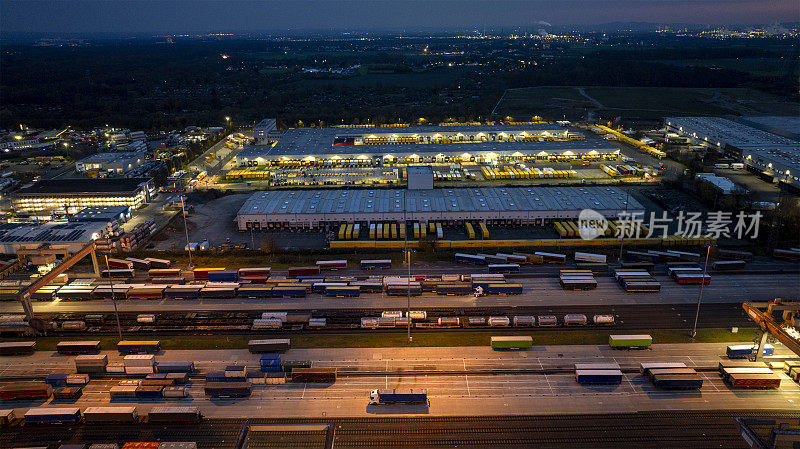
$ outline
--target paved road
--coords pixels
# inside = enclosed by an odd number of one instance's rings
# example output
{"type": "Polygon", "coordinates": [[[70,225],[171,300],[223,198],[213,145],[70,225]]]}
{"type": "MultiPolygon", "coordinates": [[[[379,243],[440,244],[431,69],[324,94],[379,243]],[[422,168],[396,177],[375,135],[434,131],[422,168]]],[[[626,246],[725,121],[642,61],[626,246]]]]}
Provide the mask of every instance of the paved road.
{"type": "MultiPolygon", "coordinates": [[[[479,307],[538,307],[552,305],[569,306],[631,304],[668,304],[697,303],[700,286],[678,284],[665,276],[656,276],[663,286],[660,292],[636,293],[626,293],[610,277],[597,277],[598,289],[588,291],[569,291],[561,289],[555,278],[520,278],[513,281],[522,283],[524,291],[523,295],[507,296],[487,296],[476,298],[472,296],[442,296],[428,293],[411,298],[411,309],[423,310],[427,307],[451,307],[456,308],[479,307]]],[[[361,309],[365,308],[404,309],[407,304],[407,297],[365,294],[357,298],[329,298],[322,295],[314,294],[302,299],[279,299],[261,300],[236,298],[224,299],[174,300],[149,301],[145,300],[128,300],[117,302],[121,311],[132,312],[218,310],[235,310],[336,309],[340,308],[361,309]]],[[[767,301],[776,298],[787,300],[796,300],[800,291],[800,276],[796,274],[776,274],[771,276],[759,275],[714,275],[711,284],[704,289],[702,302],[727,303],[739,303],[747,301],[767,301]]],[[[113,303],[109,300],[93,300],[80,302],[51,301],[34,303],[35,313],[88,312],[113,312],[113,303]]],[[[0,304],[0,313],[22,313],[22,308],[18,302],[8,301],[0,304]]]]}
{"type": "MultiPolygon", "coordinates": [[[[703,372],[704,386],[700,391],[659,391],[637,373],[625,373],[623,382],[616,386],[582,386],[576,383],[572,374],[517,374],[483,375],[469,374],[470,370],[487,367],[514,368],[570,367],[576,362],[616,361],[626,368],[632,368],[642,361],[682,361],[689,366],[708,367],[716,365],[724,351],[724,344],[655,345],[652,351],[614,351],[602,346],[566,346],[538,347],[528,351],[496,352],[486,347],[464,348],[387,348],[290,350],[283,357],[287,360],[314,360],[314,366],[335,366],[350,372],[387,369],[388,374],[361,376],[342,375],[334,384],[256,383],[253,396],[248,399],[212,399],[204,396],[201,380],[190,386],[190,398],[142,401],[114,400],[114,405],[137,405],[141,414],[154,405],[197,404],[207,416],[230,417],[354,416],[396,414],[457,415],[537,414],[570,413],[591,410],[598,413],[674,409],[793,408],[800,399],[800,387],[780,373],[784,380],[780,389],[771,391],[732,391],[716,372],[703,372]],[[368,391],[376,388],[427,388],[431,401],[430,406],[367,406],[368,391]],[[398,369],[407,373],[430,368],[441,370],[463,370],[464,374],[396,375],[398,369]]],[[[244,351],[164,351],[157,360],[194,360],[201,371],[217,370],[234,362],[256,364],[257,356],[244,351]]],[[[4,358],[5,369],[1,375],[24,372],[33,366],[42,371],[72,371],[72,358],[47,352],[39,352],[30,356],[4,358]]],[[[111,379],[97,379],[90,383],[81,399],[73,403],[81,407],[110,404],[107,390],[118,382],[111,379]]],[[[19,408],[42,405],[44,402],[7,404],[19,408]]],[[[111,361],[120,358],[115,352],[109,352],[111,361]]],[[[48,401],[49,405],[65,404],[65,401],[48,401]]],[[[776,353],[787,354],[780,346],[776,353]]]]}

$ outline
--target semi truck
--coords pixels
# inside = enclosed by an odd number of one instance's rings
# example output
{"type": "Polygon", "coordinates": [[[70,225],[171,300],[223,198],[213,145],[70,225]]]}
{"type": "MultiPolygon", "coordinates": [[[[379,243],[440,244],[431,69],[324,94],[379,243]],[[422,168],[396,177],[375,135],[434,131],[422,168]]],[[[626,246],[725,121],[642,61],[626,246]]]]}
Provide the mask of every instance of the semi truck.
{"type": "Polygon", "coordinates": [[[406,404],[428,404],[427,389],[377,389],[370,392],[370,405],[406,404]]]}

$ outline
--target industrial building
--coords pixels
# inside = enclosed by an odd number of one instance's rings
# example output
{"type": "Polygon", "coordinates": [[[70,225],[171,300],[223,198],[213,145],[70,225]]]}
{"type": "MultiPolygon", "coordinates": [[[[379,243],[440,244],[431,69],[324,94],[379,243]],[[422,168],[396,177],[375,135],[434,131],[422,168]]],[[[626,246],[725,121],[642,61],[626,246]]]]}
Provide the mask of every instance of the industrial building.
{"type": "Polygon", "coordinates": [[[273,228],[316,228],[334,226],[343,223],[359,223],[417,221],[434,221],[451,224],[469,221],[481,221],[491,224],[542,224],[561,219],[576,219],[582,209],[592,209],[607,217],[616,217],[622,212],[644,212],[643,206],[618,188],[612,187],[522,187],[518,188],[478,188],[411,190],[331,190],[263,191],[254,193],[241,207],[235,220],[240,231],[273,228]]]}
{"type": "Polygon", "coordinates": [[[732,120],[716,117],[668,117],[664,120],[668,129],[702,144],[737,154],[750,170],[773,182],[785,183],[795,189],[800,189],[800,140],[796,139],[797,134],[796,129],[790,128],[795,124],[799,124],[800,120],[790,117],[749,117],[732,120]]]}
{"type": "Polygon", "coordinates": [[[135,209],[141,206],[150,200],[150,196],[154,191],[153,179],[145,178],[111,178],[107,179],[69,179],[43,180],[23,188],[16,192],[13,199],[13,208],[17,214],[58,213],[75,214],[88,207],[103,206],[125,206],[135,209]]]}
{"type": "Polygon", "coordinates": [[[72,222],[68,223],[50,223],[42,224],[20,223],[0,223],[0,254],[16,254],[19,249],[35,249],[45,245],[50,249],[61,249],[68,253],[74,253],[91,241],[101,238],[107,233],[106,222],[72,222]]]}
{"type": "Polygon", "coordinates": [[[69,221],[74,222],[116,222],[123,224],[131,218],[131,208],[128,206],[104,206],[100,207],[88,207],[69,217],[69,221]]]}
{"type": "Polygon", "coordinates": [[[274,142],[280,138],[283,133],[277,129],[276,119],[272,118],[273,119],[264,119],[253,127],[254,138],[258,144],[266,144],[274,142]]]}
{"type": "Polygon", "coordinates": [[[98,153],[82,159],[75,164],[76,172],[94,174],[95,178],[99,173],[122,174],[126,173],[143,165],[146,159],[146,153],[142,152],[112,152],[108,153],[98,153]]]}
{"type": "Polygon", "coordinates": [[[300,128],[287,130],[274,146],[248,146],[235,156],[235,161],[240,166],[253,165],[271,165],[289,162],[297,162],[308,165],[343,165],[350,166],[434,162],[476,162],[489,163],[499,161],[569,160],[574,158],[601,159],[616,159],[620,149],[604,140],[569,140],[576,136],[561,126],[546,124],[524,125],[427,126],[395,128],[300,128]]]}

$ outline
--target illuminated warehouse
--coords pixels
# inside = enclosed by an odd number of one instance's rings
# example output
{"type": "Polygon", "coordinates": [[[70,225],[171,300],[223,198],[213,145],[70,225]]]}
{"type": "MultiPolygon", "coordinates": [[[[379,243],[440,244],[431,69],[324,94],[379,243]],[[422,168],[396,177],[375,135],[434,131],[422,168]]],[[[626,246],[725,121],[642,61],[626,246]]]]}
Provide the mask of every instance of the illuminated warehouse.
{"type": "Polygon", "coordinates": [[[238,231],[274,228],[322,228],[345,223],[360,223],[416,221],[435,221],[450,225],[468,221],[483,221],[489,224],[542,224],[561,219],[576,219],[582,209],[592,209],[610,218],[626,210],[630,212],[644,212],[644,207],[634,199],[627,196],[621,189],[613,187],[521,187],[517,188],[481,188],[394,190],[330,190],[262,191],[254,193],[239,210],[236,219],[238,231]]]}
{"type": "Polygon", "coordinates": [[[152,179],[144,178],[111,178],[107,179],[71,179],[43,180],[21,189],[14,194],[13,203],[14,210],[18,214],[26,214],[46,212],[52,212],[74,214],[87,207],[104,206],[127,206],[132,209],[136,209],[150,200],[150,196],[154,188],[152,179]]]}
{"type": "Polygon", "coordinates": [[[582,135],[571,133],[566,129],[557,125],[534,124],[524,125],[426,126],[402,128],[305,128],[288,129],[274,146],[249,146],[242,150],[235,159],[238,166],[295,164],[300,165],[343,165],[347,166],[382,165],[390,163],[451,162],[474,162],[489,163],[497,161],[571,160],[575,158],[594,159],[616,159],[620,149],[603,140],[582,140],[582,135]]]}

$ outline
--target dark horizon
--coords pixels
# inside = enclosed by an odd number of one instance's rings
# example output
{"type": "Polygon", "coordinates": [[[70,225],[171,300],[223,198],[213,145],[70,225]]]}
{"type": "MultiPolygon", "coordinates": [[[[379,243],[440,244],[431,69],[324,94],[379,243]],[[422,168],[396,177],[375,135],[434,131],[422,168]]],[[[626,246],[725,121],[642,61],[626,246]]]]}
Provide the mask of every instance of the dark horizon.
{"type": "Polygon", "coordinates": [[[539,28],[561,30],[570,29],[605,29],[614,24],[675,25],[701,27],[762,25],[777,22],[797,22],[800,18],[800,3],[793,0],[779,0],[767,2],[755,0],[570,0],[488,1],[484,0],[438,1],[395,0],[370,2],[357,0],[316,1],[260,1],[248,0],[191,2],[186,0],[137,2],[126,0],[107,2],[92,0],[69,2],[46,0],[25,1],[5,0],[0,5],[0,28],[5,35],[19,34],[128,35],[234,33],[311,33],[374,32],[378,33],[457,32],[472,30],[512,31],[518,29],[535,32],[539,28]],[[701,17],[708,22],[698,22],[701,17]]]}

